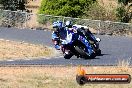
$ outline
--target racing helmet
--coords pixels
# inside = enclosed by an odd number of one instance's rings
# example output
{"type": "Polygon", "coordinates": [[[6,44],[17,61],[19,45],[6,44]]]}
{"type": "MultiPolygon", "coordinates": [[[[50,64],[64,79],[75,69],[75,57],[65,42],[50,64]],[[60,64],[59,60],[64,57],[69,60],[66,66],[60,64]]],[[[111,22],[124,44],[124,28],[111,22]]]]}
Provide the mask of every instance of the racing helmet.
{"type": "Polygon", "coordinates": [[[71,21],[66,21],[65,26],[69,28],[72,28],[73,25],[71,21]]]}
{"type": "Polygon", "coordinates": [[[62,28],[63,26],[63,22],[61,21],[55,21],[57,22],[53,22],[53,28],[62,28]]]}

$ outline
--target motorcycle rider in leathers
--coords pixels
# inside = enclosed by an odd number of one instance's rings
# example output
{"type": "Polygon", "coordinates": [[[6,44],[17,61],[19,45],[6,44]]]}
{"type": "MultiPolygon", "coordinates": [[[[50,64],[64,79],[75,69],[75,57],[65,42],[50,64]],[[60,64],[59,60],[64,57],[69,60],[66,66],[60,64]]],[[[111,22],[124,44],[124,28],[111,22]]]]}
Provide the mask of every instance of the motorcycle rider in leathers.
{"type": "MultiPolygon", "coordinates": [[[[77,31],[83,34],[84,35],[90,36],[90,34],[92,34],[89,30],[88,28],[86,31],[84,27],[76,26],[78,25],[73,25],[71,21],[66,21],[65,26],[64,25],[62,21],[58,21],[53,23],[53,28],[54,30],[52,34],[52,42],[54,43],[54,47],[58,50],[60,50],[61,46],[60,45],[60,39],[66,40],[67,34],[66,30],[73,31],[77,32],[77,31]]],[[[93,39],[89,37],[89,40],[95,41],[93,39]]]]}

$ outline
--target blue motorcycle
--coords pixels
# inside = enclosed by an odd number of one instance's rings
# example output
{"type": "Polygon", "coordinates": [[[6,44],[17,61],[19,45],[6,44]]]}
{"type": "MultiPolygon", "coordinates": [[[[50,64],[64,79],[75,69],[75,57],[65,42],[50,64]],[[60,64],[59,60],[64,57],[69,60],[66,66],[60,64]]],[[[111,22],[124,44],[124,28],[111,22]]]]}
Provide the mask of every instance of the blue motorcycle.
{"type": "Polygon", "coordinates": [[[71,30],[73,31],[70,30],[65,31],[67,32],[67,35],[65,40],[61,40],[61,45],[62,45],[61,49],[64,55],[65,60],[66,59],[70,59],[73,55],[77,56],[78,59],[79,57],[82,58],[88,59],[92,59],[96,57],[96,52],[95,52],[93,47],[92,47],[90,43],[83,34],[77,31],[78,30],[71,30]]]}
{"type": "Polygon", "coordinates": [[[102,40],[100,38],[96,38],[91,32],[91,31],[88,30],[90,29],[85,30],[84,28],[79,28],[81,29],[78,29],[79,34],[80,34],[87,39],[92,47],[96,54],[96,55],[100,56],[101,55],[101,51],[99,47],[99,42],[102,40]]]}

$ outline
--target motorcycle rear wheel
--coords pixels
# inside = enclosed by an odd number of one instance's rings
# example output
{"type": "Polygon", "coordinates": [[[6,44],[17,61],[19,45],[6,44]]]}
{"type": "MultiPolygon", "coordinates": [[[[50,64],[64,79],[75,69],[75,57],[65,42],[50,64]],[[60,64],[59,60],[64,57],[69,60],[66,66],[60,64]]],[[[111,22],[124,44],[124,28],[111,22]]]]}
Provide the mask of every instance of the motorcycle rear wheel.
{"type": "Polygon", "coordinates": [[[69,59],[74,55],[70,53],[69,54],[65,54],[64,57],[65,59],[69,59]]]}

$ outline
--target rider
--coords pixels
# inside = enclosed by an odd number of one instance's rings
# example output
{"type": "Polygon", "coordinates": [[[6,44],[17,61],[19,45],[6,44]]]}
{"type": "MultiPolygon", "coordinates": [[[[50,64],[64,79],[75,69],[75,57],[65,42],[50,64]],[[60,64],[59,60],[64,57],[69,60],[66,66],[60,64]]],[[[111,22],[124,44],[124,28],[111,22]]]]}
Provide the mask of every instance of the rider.
{"type": "MultiPolygon", "coordinates": [[[[58,21],[53,23],[53,28],[54,30],[52,34],[52,40],[54,44],[54,46],[58,51],[60,48],[60,39],[65,40],[69,40],[70,42],[70,40],[67,35],[68,35],[66,30],[74,32],[74,33],[78,31],[79,34],[84,35],[82,34],[89,36],[91,35],[92,34],[88,29],[88,27],[86,32],[86,29],[85,31],[86,27],[84,28],[83,26],[79,25],[73,25],[71,21],[66,21],[65,26],[64,25],[62,21],[58,21]]],[[[89,40],[92,40],[90,37],[89,38],[89,40]]]]}
{"type": "Polygon", "coordinates": [[[73,29],[72,26],[73,26],[71,21],[66,21],[65,26],[64,25],[62,21],[58,21],[53,23],[53,28],[54,30],[52,34],[52,40],[54,44],[54,47],[58,50],[60,50],[60,44],[59,46],[60,40],[61,39],[65,40],[67,35],[66,29],[67,30],[72,30],[73,29]]]}
{"type": "Polygon", "coordinates": [[[52,34],[52,41],[54,44],[54,46],[58,51],[60,48],[59,44],[60,40],[60,32],[59,34],[60,30],[61,28],[62,30],[63,24],[61,21],[56,21],[58,22],[53,22],[53,28],[54,30],[52,34]]]}
{"type": "Polygon", "coordinates": [[[71,21],[66,21],[65,26],[67,28],[72,29],[73,25],[71,21]]]}

